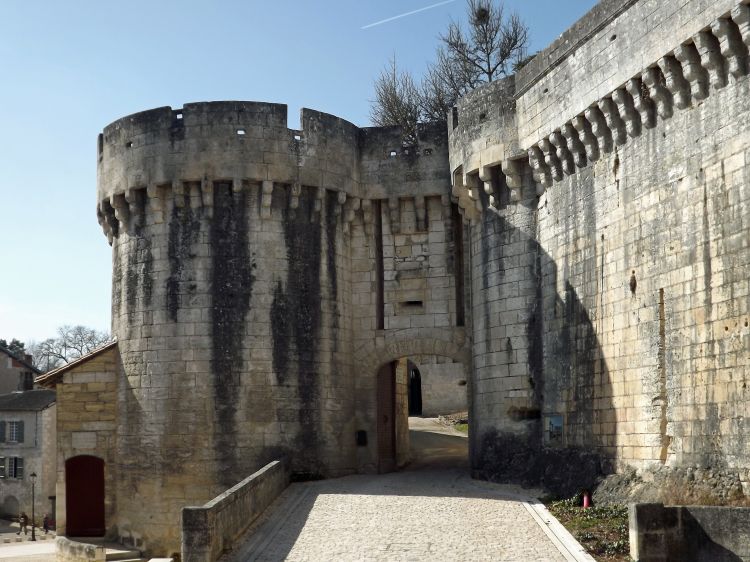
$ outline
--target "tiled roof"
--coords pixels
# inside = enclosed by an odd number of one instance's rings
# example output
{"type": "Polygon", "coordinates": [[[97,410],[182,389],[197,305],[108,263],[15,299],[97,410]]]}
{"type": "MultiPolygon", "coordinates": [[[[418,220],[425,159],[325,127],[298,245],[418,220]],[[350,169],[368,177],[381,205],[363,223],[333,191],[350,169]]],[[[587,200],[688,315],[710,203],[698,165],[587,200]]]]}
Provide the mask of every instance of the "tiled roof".
{"type": "Polygon", "coordinates": [[[39,390],[32,390],[16,392],[0,395],[0,412],[5,411],[39,411],[46,408],[56,401],[56,395],[55,390],[41,389],[39,390]]]}
{"type": "Polygon", "coordinates": [[[14,360],[20,363],[37,374],[41,374],[41,371],[35,367],[30,363],[24,359],[22,355],[20,356],[13,353],[9,350],[1,346],[0,347],[0,352],[4,353],[10,357],[14,360]]]}
{"type": "Polygon", "coordinates": [[[48,387],[52,387],[62,380],[63,375],[68,371],[83,364],[107,351],[113,349],[118,345],[116,340],[107,343],[89,353],[62,366],[43,374],[35,379],[35,383],[48,387]]]}

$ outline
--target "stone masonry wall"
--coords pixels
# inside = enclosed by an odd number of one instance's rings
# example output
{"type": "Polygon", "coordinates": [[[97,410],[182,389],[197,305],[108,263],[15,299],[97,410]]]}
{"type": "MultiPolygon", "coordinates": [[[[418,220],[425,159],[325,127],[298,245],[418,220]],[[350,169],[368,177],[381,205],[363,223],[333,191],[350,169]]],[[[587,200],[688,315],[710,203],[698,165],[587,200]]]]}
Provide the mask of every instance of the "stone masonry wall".
{"type": "Polygon", "coordinates": [[[447,414],[468,411],[468,405],[467,389],[470,372],[467,366],[461,363],[452,361],[448,358],[437,356],[418,356],[409,358],[419,370],[421,380],[422,402],[422,415],[426,417],[432,417],[443,414],[447,414]]]}
{"type": "MultiPolygon", "coordinates": [[[[543,68],[535,63],[505,84],[494,84],[461,101],[451,132],[451,171],[464,214],[473,220],[475,400],[475,469],[492,471],[507,461],[499,445],[511,435],[558,462],[574,451],[579,459],[595,453],[577,479],[581,488],[602,470],[696,466],[731,474],[748,488],[750,461],[746,445],[748,411],[745,379],[750,374],[747,265],[750,261],[748,210],[748,72],[750,7],[735,1],[642,2],[602,4],[540,56],[548,62],[543,68]],[[484,338],[480,305],[502,291],[501,307],[517,301],[528,326],[511,348],[525,350],[529,388],[514,384],[492,334],[484,338]],[[514,236],[529,245],[520,261],[528,267],[519,280],[528,293],[518,301],[508,293],[501,274],[514,252],[506,241],[514,236]],[[515,427],[509,405],[526,391],[536,430],[515,427]],[[516,94],[502,105],[491,97],[514,83],[516,94]],[[509,105],[517,123],[516,132],[507,126],[509,105]],[[503,151],[505,160],[490,157],[503,151]],[[491,387],[482,381],[494,376],[491,387]],[[560,436],[551,428],[560,423],[560,436]]],[[[494,320],[506,330],[513,318],[494,320]]]]}

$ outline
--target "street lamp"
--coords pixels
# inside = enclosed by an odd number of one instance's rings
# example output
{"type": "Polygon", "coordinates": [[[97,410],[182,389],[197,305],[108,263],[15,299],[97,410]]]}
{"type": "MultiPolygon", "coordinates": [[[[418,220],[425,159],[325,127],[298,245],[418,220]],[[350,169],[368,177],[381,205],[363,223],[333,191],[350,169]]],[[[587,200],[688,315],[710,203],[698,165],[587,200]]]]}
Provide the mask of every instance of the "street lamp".
{"type": "Polygon", "coordinates": [[[36,541],[35,532],[35,486],[37,475],[34,471],[29,476],[32,486],[32,532],[31,541],[36,541]]]}

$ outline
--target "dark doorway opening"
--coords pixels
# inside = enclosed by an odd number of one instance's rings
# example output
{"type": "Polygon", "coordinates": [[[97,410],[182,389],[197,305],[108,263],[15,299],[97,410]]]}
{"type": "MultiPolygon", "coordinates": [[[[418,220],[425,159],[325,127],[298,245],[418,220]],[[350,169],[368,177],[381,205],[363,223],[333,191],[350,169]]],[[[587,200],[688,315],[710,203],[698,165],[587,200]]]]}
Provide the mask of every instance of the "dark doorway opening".
{"type": "Polygon", "coordinates": [[[409,360],[408,365],[408,416],[422,416],[422,399],[421,376],[418,368],[409,360]]]}
{"type": "Polygon", "coordinates": [[[104,476],[104,461],[97,457],[85,455],[69,458],[65,463],[65,475],[66,535],[76,537],[100,537],[105,535],[104,476]]]}

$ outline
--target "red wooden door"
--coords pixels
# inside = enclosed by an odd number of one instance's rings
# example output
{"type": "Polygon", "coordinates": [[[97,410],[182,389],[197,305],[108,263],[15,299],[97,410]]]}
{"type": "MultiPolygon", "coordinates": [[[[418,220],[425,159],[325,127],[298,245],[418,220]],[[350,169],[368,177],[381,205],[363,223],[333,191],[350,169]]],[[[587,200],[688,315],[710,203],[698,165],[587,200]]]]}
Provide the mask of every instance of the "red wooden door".
{"type": "Polygon", "coordinates": [[[74,537],[96,537],[105,535],[104,484],[104,461],[97,457],[84,455],[70,458],[65,462],[66,518],[66,535],[74,537]]]}
{"type": "Polygon", "coordinates": [[[379,472],[386,472],[394,470],[396,465],[395,411],[395,363],[388,363],[380,368],[378,372],[377,389],[377,419],[379,472]]]}

